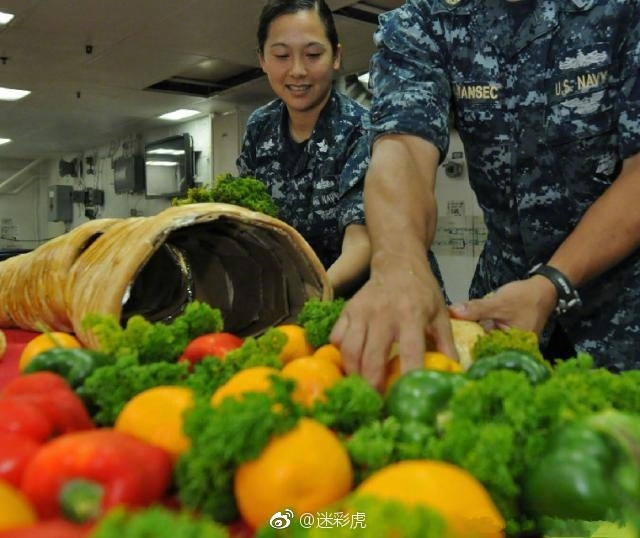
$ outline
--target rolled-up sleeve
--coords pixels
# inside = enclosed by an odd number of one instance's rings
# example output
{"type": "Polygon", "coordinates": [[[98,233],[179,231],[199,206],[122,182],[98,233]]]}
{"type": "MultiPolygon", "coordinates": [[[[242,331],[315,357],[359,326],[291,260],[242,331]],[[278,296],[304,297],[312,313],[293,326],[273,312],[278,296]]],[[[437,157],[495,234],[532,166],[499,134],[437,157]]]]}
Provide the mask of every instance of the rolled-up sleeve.
{"type": "Polygon", "coordinates": [[[348,224],[364,224],[365,220],[363,197],[364,178],[368,167],[370,148],[369,137],[365,129],[359,129],[359,136],[355,139],[349,152],[349,156],[339,177],[339,223],[341,235],[348,224]]]}
{"type": "Polygon", "coordinates": [[[382,15],[374,39],[377,49],[372,58],[370,67],[371,87],[373,94],[371,113],[371,131],[373,139],[383,134],[400,133],[416,135],[432,142],[440,151],[442,156],[446,155],[449,139],[449,105],[451,97],[450,83],[446,71],[446,50],[441,44],[444,30],[436,17],[429,17],[427,2],[410,0],[403,6],[382,15]]]}

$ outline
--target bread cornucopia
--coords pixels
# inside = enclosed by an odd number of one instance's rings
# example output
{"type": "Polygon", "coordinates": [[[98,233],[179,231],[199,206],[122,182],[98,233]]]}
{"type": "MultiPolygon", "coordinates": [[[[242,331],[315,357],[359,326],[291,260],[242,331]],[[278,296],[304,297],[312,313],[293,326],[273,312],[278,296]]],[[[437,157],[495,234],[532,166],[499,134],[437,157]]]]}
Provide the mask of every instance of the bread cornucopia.
{"type": "Polygon", "coordinates": [[[46,327],[51,330],[73,331],[86,346],[95,347],[94,337],[82,329],[82,319],[89,313],[113,314],[124,324],[131,315],[141,314],[151,321],[172,320],[190,301],[199,300],[221,310],[227,330],[243,336],[255,335],[276,324],[292,321],[309,298],[332,299],[332,291],[323,266],[309,245],[295,229],[278,219],[234,205],[218,203],[199,203],[171,207],[153,216],[99,219],[87,222],[31,251],[0,262],[0,327],[14,327],[30,330],[46,327]]]}

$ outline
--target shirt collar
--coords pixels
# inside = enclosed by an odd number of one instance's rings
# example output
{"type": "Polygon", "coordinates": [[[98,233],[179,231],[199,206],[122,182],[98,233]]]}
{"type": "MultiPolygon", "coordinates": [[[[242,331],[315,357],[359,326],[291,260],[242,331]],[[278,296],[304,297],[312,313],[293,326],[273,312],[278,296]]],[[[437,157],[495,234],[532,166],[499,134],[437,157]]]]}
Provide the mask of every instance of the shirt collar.
{"type": "MultiPolygon", "coordinates": [[[[436,0],[434,3],[434,12],[437,13],[456,12],[458,14],[467,14],[471,13],[472,9],[477,2],[477,0],[436,0]]],[[[584,11],[593,7],[597,0],[555,0],[559,8],[570,11],[584,11]]]]}
{"type": "MultiPolygon", "coordinates": [[[[313,145],[322,143],[326,138],[326,134],[330,126],[330,118],[334,116],[333,111],[339,108],[339,98],[336,90],[332,87],[329,99],[321,111],[317,122],[314,128],[307,145],[305,151],[311,150],[313,145]]],[[[279,116],[280,120],[277,125],[274,139],[277,143],[266,146],[260,145],[256,150],[258,156],[278,156],[285,146],[285,140],[287,126],[288,126],[286,105],[281,100],[279,103],[279,116]]]]}

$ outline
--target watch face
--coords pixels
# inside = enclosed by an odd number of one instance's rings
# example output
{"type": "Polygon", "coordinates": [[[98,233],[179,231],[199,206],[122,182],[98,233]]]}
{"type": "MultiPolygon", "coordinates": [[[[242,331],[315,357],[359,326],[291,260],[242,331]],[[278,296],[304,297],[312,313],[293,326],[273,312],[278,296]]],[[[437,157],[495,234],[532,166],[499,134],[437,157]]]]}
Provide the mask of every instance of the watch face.
{"type": "Polygon", "coordinates": [[[558,315],[562,315],[573,309],[578,307],[582,305],[581,299],[577,296],[577,292],[574,291],[574,297],[568,301],[564,299],[559,299],[555,310],[558,315]]]}

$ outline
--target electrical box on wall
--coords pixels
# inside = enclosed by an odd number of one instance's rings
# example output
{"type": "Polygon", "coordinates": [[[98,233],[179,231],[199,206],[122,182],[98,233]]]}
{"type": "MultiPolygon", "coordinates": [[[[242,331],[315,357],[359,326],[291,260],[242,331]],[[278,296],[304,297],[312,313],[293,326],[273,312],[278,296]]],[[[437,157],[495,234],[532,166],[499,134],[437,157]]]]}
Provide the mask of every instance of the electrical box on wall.
{"type": "Polygon", "coordinates": [[[48,222],[55,222],[60,221],[67,222],[71,222],[73,215],[72,209],[73,187],[69,185],[51,185],[48,189],[48,222]]]}
{"type": "Polygon", "coordinates": [[[99,189],[87,188],[84,192],[84,204],[91,206],[100,205],[100,206],[104,205],[104,191],[99,189]]]}

